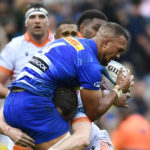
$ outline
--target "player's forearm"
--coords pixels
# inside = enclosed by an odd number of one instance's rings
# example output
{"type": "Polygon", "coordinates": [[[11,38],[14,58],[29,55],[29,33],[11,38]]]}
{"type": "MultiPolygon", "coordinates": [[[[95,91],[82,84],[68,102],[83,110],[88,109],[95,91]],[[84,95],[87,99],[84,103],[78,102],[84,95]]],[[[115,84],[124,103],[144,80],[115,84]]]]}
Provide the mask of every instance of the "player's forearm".
{"type": "Polygon", "coordinates": [[[111,91],[110,93],[100,99],[99,103],[96,108],[96,109],[89,112],[87,109],[86,113],[91,120],[92,121],[94,121],[101,117],[114,103],[118,97],[116,93],[117,92],[111,91]]]}
{"type": "Polygon", "coordinates": [[[10,91],[9,89],[4,86],[4,85],[0,83],[0,98],[6,98],[10,91]]]}
{"type": "Polygon", "coordinates": [[[80,121],[82,122],[76,122],[72,124],[72,132],[73,134],[69,137],[62,143],[56,147],[56,150],[84,150],[89,144],[90,140],[91,126],[91,122],[86,122],[82,121],[84,122],[80,121]]]}
{"type": "Polygon", "coordinates": [[[62,143],[55,148],[53,149],[56,150],[84,150],[85,148],[85,146],[79,143],[81,142],[79,141],[77,136],[76,135],[72,135],[70,139],[69,137],[67,141],[67,139],[62,143]]]}
{"type": "Polygon", "coordinates": [[[0,111],[0,134],[8,135],[9,131],[11,127],[6,123],[3,115],[3,108],[1,108],[0,111]]]}
{"type": "Polygon", "coordinates": [[[104,114],[114,103],[118,98],[117,94],[115,93],[117,92],[112,91],[111,92],[100,100],[100,105],[99,103],[98,111],[100,115],[100,116],[104,114]]]}

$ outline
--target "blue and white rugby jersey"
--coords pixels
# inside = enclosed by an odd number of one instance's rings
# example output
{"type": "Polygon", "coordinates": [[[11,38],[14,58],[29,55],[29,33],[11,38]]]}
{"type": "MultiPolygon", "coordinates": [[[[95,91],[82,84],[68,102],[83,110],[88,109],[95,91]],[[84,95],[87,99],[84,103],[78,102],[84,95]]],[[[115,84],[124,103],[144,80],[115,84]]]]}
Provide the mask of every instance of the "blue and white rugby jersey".
{"type": "Polygon", "coordinates": [[[24,68],[14,83],[10,85],[10,89],[15,86],[15,87],[19,87],[27,90],[36,94],[43,96],[49,96],[53,95],[54,89],[61,86],[70,87],[74,87],[78,86],[89,89],[97,90],[100,88],[100,84],[102,67],[99,62],[97,58],[97,48],[96,44],[93,39],[80,39],[69,37],[68,38],[60,39],[53,42],[47,47],[40,51],[35,55],[32,58],[24,68]]]}

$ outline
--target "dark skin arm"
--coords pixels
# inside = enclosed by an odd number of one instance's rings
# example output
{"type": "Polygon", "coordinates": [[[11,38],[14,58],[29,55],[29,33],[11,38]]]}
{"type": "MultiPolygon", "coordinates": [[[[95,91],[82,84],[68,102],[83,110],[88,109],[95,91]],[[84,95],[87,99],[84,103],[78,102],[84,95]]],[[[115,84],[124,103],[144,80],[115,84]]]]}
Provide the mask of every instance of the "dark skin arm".
{"type": "MultiPolygon", "coordinates": [[[[81,92],[81,96],[84,108],[87,115],[91,120],[91,121],[95,121],[96,120],[104,114],[115,102],[118,98],[118,97],[115,91],[109,91],[111,92],[107,95],[103,97],[102,96],[102,91],[100,90],[96,90],[82,89],[81,92]]],[[[116,82],[123,91],[123,92],[127,92],[129,90],[131,82],[132,82],[133,78],[131,75],[130,71],[129,70],[125,79],[122,75],[122,71],[124,71],[121,69],[119,74],[118,77],[117,82],[116,82]]]]}
{"type": "Polygon", "coordinates": [[[90,119],[91,121],[95,121],[96,120],[104,114],[114,103],[117,98],[117,94],[113,91],[112,91],[106,96],[102,98],[101,90],[94,90],[82,89],[81,91],[81,95],[84,108],[87,115],[90,119]]]}

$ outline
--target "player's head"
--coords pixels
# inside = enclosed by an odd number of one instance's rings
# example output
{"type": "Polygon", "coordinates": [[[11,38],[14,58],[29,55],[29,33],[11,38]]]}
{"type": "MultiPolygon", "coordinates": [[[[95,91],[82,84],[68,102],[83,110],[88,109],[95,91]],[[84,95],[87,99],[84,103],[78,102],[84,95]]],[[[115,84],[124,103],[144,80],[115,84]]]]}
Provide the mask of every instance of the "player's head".
{"type": "Polygon", "coordinates": [[[58,23],[56,27],[56,30],[55,39],[63,38],[71,36],[72,37],[77,37],[78,35],[78,28],[76,24],[72,21],[68,20],[64,20],[64,21],[58,23]]]}
{"type": "Polygon", "coordinates": [[[127,47],[127,43],[129,39],[129,35],[128,33],[123,27],[116,23],[108,22],[106,23],[100,27],[98,31],[96,36],[93,38],[95,41],[97,45],[98,49],[98,57],[100,61],[101,64],[105,66],[106,65],[112,60],[120,57],[121,53],[125,51],[127,47]]]}
{"type": "Polygon", "coordinates": [[[62,88],[58,88],[55,90],[54,97],[54,103],[57,109],[60,113],[64,119],[65,120],[71,120],[73,117],[76,111],[78,104],[77,94],[76,94],[75,90],[73,90],[68,88],[60,87],[62,88]]]}
{"type": "Polygon", "coordinates": [[[90,9],[86,11],[85,11],[82,13],[77,21],[78,28],[80,32],[84,38],[91,38],[95,36],[100,26],[107,22],[108,20],[107,16],[102,12],[96,9],[90,9]]]}
{"type": "Polygon", "coordinates": [[[46,34],[48,29],[49,22],[48,21],[48,12],[44,6],[42,4],[38,3],[32,3],[28,5],[26,9],[25,18],[25,25],[31,36],[35,37],[36,38],[40,38],[46,34]]]}

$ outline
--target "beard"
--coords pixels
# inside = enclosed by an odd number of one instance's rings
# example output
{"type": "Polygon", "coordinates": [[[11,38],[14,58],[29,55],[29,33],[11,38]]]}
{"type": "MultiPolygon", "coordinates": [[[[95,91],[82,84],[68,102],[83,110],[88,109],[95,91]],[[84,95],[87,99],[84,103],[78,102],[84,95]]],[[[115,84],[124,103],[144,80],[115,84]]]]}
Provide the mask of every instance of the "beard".
{"type": "Polygon", "coordinates": [[[102,66],[107,66],[109,62],[108,61],[107,59],[104,58],[106,57],[102,57],[100,60],[100,64],[104,65],[102,66]]]}
{"type": "Polygon", "coordinates": [[[107,66],[108,65],[108,61],[104,60],[100,63],[104,66],[107,66]]]}

